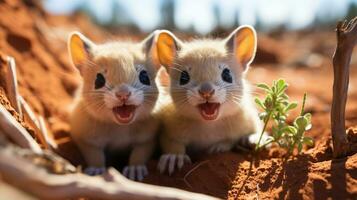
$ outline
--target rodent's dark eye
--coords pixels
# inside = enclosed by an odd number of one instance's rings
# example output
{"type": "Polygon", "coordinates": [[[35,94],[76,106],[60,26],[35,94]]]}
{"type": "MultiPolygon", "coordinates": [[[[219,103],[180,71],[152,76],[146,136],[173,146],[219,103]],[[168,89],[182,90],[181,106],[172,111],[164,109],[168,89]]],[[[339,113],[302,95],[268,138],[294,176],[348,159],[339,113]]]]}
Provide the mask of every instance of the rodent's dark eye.
{"type": "Polygon", "coordinates": [[[183,71],[181,72],[180,81],[180,85],[184,85],[188,83],[190,81],[190,77],[188,72],[187,71],[183,71]]]}
{"type": "Polygon", "coordinates": [[[230,70],[227,68],[225,68],[222,72],[221,76],[223,81],[230,83],[232,83],[233,79],[232,81],[232,76],[230,70]]]}
{"type": "Polygon", "coordinates": [[[104,75],[100,73],[97,73],[95,81],[95,89],[99,89],[105,86],[106,81],[104,75]]]}
{"type": "Polygon", "coordinates": [[[150,79],[148,75],[147,71],[143,70],[139,73],[139,79],[142,84],[146,85],[150,85],[150,79]]]}

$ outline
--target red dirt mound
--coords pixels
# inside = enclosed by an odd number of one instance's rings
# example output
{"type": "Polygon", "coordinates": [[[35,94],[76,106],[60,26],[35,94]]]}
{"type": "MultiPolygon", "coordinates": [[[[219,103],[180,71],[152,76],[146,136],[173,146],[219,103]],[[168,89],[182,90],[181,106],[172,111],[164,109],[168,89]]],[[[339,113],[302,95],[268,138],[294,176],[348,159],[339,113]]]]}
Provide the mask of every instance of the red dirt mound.
{"type": "MultiPolygon", "coordinates": [[[[316,140],[314,148],[305,149],[303,154],[286,160],[282,159],[286,153],[276,147],[261,153],[252,166],[252,155],[248,152],[232,152],[201,157],[191,165],[185,166],[183,170],[170,176],[159,174],[156,170],[156,160],[149,162],[150,174],[144,181],[148,183],[171,186],[204,193],[224,198],[235,199],[269,199],[273,198],[284,199],[324,199],[328,198],[341,199],[352,199],[357,198],[357,154],[341,159],[332,159],[331,150],[329,115],[331,100],[332,72],[331,57],[334,46],[335,37],[332,33],[313,33],[301,35],[297,33],[283,33],[278,39],[267,36],[259,36],[265,39],[260,40],[257,62],[253,65],[249,73],[248,78],[252,83],[267,82],[280,78],[285,78],[290,85],[287,93],[295,100],[300,101],[304,92],[308,91],[308,98],[306,110],[313,113],[313,129],[307,133],[316,140]],[[274,66],[270,66],[266,63],[278,63],[274,66]]],[[[99,28],[90,23],[88,19],[80,15],[68,17],[58,16],[52,16],[43,11],[40,6],[32,1],[9,0],[0,2],[0,49],[3,57],[9,55],[16,58],[20,92],[37,113],[45,117],[48,126],[55,139],[60,145],[60,153],[75,164],[83,163],[79,153],[69,138],[68,109],[72,103],[75,91],[79,84],[80,80],[78,75],[70,64],[66,47],[66,39],[70,31],[79,30],[95,41],[101,41],[114,38],[99,28]]],[[[357,91],[355,87],[357,83],[357,70],[354,63],[351,69],[351,76],[349,98],[347,108],[347,126],[357,125],[357,91]]],[[[356,130],[350,129],[349,136],[351,141],[357,142],[356,130]]],[[[142,35],[132,34],[131,38],[142,38],[142,35]]],[[[4,69],[4,63],[0,61],[0,69],[4,69]]],[[[0,101],[4,95],[0,92],[0,101]]],[[[1,87],[4,83],[0,78],[1,87]]],[[[253,93],[259,95],[259,90],[253,93]]],[[[4,100],[0,103],[7,104],[4,100]]]]}

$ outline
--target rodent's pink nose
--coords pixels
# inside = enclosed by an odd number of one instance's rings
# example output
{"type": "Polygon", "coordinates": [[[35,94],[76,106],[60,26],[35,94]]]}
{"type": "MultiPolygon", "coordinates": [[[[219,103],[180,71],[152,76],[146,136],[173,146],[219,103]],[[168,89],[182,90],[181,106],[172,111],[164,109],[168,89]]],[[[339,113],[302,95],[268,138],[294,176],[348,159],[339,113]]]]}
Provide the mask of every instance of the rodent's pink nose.
{"type": "Polygon", "coordinates": [[[198,92],[199,92],[200,96],[206,99],[208,99],[212,97],[214,95],[215,91],[213,87],[211,87],[213,86],[207,83],[203,84],[202,83],[201,87],[198,92]]]}
{"type": "Polygon", "coordinates": [[[128,100],[131,95],[131,92],[116,92],[115,95],[120,101],[124,102],[128,100]]]}
{"type": "Polygon", "coordinates": [[[215,91],[214,90],[208,91],[203,91],[199,90],[199,92],[200,96],[206,99],[208,99],[212,97],[215,91]]]}

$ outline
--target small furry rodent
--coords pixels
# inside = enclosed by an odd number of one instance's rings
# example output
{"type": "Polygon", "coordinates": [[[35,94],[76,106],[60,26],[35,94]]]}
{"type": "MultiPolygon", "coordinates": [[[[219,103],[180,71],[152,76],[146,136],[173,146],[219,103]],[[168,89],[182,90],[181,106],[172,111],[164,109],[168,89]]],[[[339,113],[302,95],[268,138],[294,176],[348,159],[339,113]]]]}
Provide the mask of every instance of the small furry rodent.
{"type": "Polygon", "coordinates": [[[173,173],[176,167],[180,169],[186,162],[190,162],[189,152],[207,152],[211,153],[228,151],[234,147],[244,138],[253,143],[261,129],[261,124],[250,94],[248,84],[244,77],[255,55],[257,42],[255,30],[250,26],[241,26],[235,30],[225,39],[202,39],[189,42],[182,42],[169,31],[161,31],[157,39],[158,60],[166,69],[170,78],[169,94],[173,100],[162,107],[160,113],[164,126],[164,130],[161,136],[161,146],[163,153],[157,166],[161,173],[167,170],[169,174],[173,173]]]}
{"type": "Polygon", "coordinates": [[[86,173],[91,175],[102,174],[105,170],[105,149],[114,150],[131,150],[128,166],[123,169],[123,174],[131,179],[142,180],[144,176],[148,173],[145,164],[151,155],[155,144],[155,135],[157,132],[158,122],[151,114],[158,96],[158,91],[155,82],[155,78],[159,67],[153,63],[151,57],[157,52],[153,48],[156,34],[154,33],[140,43],[124,42],[119,41],[102,44],[95,44],[79,32],[73,32],[69,39],[68,46],[72,61],[74,65],[79,71],[83,79],[83,82],[78,101],[71,115],[70,121],[72,138],[78,146],[84,157],[87,164],[86,173]]]}

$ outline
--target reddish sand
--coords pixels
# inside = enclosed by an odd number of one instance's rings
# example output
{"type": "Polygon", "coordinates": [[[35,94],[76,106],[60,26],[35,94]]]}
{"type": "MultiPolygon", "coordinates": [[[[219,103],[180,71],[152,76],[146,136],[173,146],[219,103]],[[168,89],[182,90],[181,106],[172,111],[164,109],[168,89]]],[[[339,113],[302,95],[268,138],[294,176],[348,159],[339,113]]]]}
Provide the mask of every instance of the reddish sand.
{"type": "MultiPolygon", "coordinates": [[[[185,166],[184,169],[170,177],[166,175],[160,175],[156,170],[156,159],[149,162],[150,174],[144,181],[148,183],[176,187],[230,199],[269,199],[273,198],[286,199],[353,199],[357,198],[357,154],[352,154],[346,158],[338,159],[332,159],[331,139],[329,114],[331,102],[332,73],[331,58],[335,43],[335,36],[332,29],[329,33],[323,32],[289,32],[272,36],[264,35],[259,35],[259,41],[258,56],[247,76],[251,83],[268,82],[280,78],[285,78],[290,85],[288,92],[292,99],[301,102],[301,98],[304,92],[308,92],[308,97],[306,110],[313,113],[313,129],[306,134],[315,138],[315,147],[308,149],[304,149],[303,154],[286,160],[283,159],[285,154],[281,149],[274,147],[267,151],[262,152],[251,166],[253,156],[248,152],[233,152],[199,157],[192,165],[185,166]]],[[[49,129],[61,147],[59,153],[75,164],[82,164],[83,160],[69,137],[68,110],[80,81],[79,76],[70,64],[65,43],[69,32],[75,30],[79,30],[95,41],[102,41],[113,39],[111,35],[92,24],[83,16],[62,17],[48,15],[36,4],[31,2],[26,4],[17,0],[0,1],[0,48],[2,60],[7,55],[13,56],[16,60],[19,85],[20,92],[36,112],[45,117],[49,129]]],[[[349,97],[346,114],[346,124],[348,128],[357,125],[357,78],[357,65],[355,57],[352,61],[349,97]]],[[[357,131],[349,130],[350,141],[357,143],[357,131]]],[[[0,102],[10,109],[9,104],[4,101],[3,91],[0,95],[0,102]]],[[[0,62],[0,73],[4,76],[4,62],[0,62]]],[[[142,38],[142,35],[135,34],[132,38],[142,38]]],[[[0,79],[0,86],[4,86],[3,79],[0,79]]],[[[262,94],[259,90],[253,94],[262,94]]],[[[123,38],[128,35],[118,35],[123,38]]],[[[297,115],[297,111],[291,114],[297,115]]]]}

